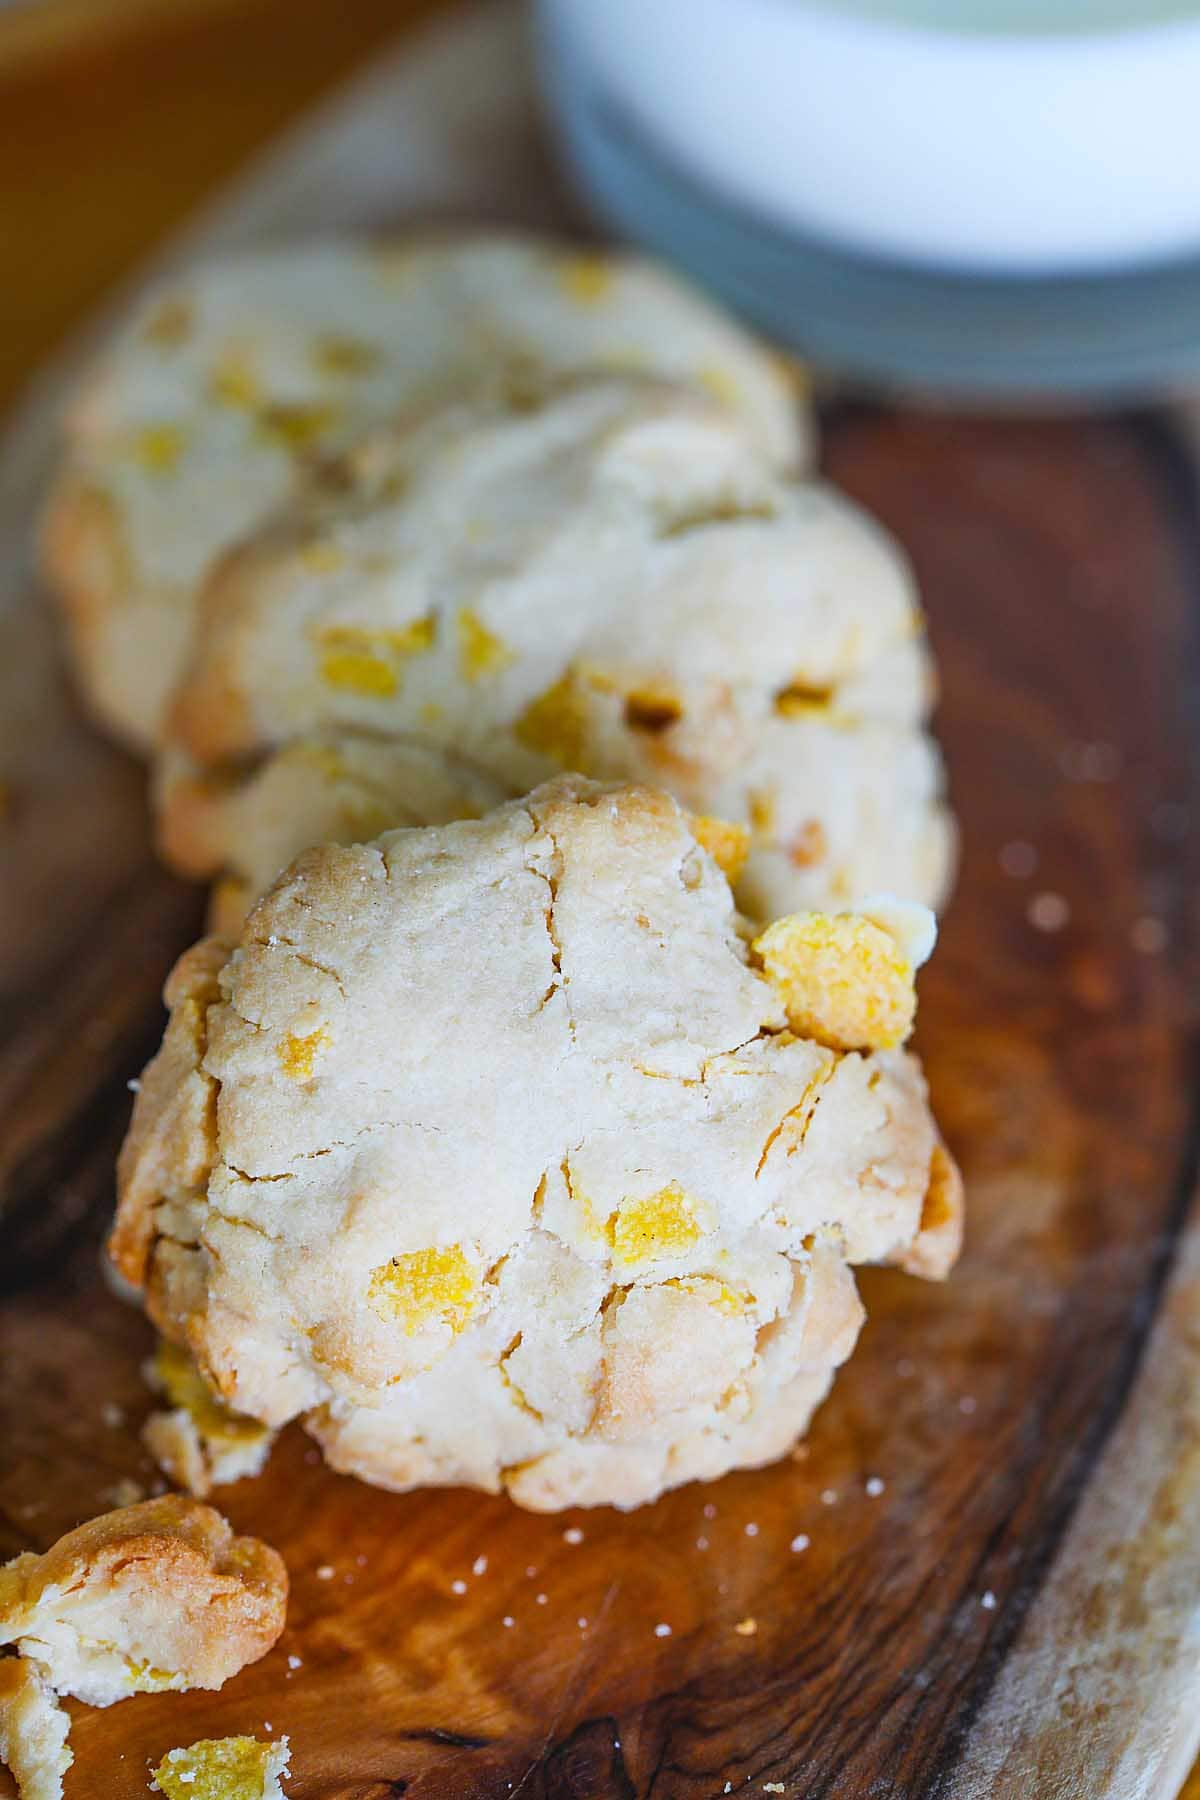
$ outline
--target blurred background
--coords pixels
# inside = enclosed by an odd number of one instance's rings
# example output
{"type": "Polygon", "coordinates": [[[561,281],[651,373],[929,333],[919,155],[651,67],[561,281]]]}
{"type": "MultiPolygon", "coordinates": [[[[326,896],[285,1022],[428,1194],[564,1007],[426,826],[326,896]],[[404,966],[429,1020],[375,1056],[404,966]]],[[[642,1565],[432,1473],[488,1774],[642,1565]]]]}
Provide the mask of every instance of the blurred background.
{"type": "MultiPolygon", "coordinates": [[[[1200,6],[1193,0],[653,0],[512,0],[499,6],[522,14],[555,154],[543,181],[567,180],[598,223],[644,241],[699,276],[762,326],[837,376],[990,402],[1140,395],[1188,384],[1200,365],[1200,6]]],[[[0,337],[0,399],[114,281],[286,126],[430,16],[454,11],[444,0],[5,0],[0,0],[0,252],[7,329],[0,337]]]]}

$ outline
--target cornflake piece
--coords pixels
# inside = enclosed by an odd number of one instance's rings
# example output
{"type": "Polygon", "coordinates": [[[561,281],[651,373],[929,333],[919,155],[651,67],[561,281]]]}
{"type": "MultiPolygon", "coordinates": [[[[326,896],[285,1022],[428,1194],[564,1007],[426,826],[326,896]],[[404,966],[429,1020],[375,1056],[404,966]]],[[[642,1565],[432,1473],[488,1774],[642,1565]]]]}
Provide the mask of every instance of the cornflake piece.
{"type": "Polygon", "coordinates": [[[286,1800],[280,1779],[289,1773],[289,1741],[285,1735],[275,1742],[263,1742],[247,1735],[214,1740],[199,1740],[189,1746],[169,1751],[154,1771],[151,1787],[171,1800],[286,1800]]]}
{"type": "MultiPolygon", "coordinates": [[[[903,1043],[911,1031],[915,1015],[914,964],[907,949],[889,929],[861,915],[814,913],[795,914],[775,922],[751,945],[767,977],[780,993],[793,1032],[839,1051],[891,1049],[903,1043]]],[[[913,931],[918,947],[923,940],[913,931]]]]}
{"type": "Polygon", "coordinates": [[[203,1499],[214,1486],[228,1484],[260,1473],[277,1436],[269,1427],[229,1407],[215,1394],[185,1350],[163,1339],[147,1372],[150,1382],[171,1401],[171,1411],[151,1413],[142,1430],[142,1441],[169,1479],[203,1499]]]}

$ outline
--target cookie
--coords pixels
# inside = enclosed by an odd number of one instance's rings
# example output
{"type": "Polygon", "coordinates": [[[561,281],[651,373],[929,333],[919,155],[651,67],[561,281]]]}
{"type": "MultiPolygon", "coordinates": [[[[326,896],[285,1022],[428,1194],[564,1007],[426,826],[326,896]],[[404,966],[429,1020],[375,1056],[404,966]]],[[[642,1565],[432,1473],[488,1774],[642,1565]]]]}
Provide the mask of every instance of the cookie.
{"type": "Polygon", "coordinates": [[[217,1687],[270,1649],[283,1629],[288,1587],[286,1571],[279,1554],[253,1537],[236,1537],[221,1515],[195,1501],[171,1494],[102,1515],[66,1534],[43,1554],[23,1553],[0,1568],[0,1644],[14,1647],[18,1655],[0,1659],[0,1758],[13,1771],[22,1800],[60,1800],[63,1775],[74,1759],[66,1744],[69,1720],[58,1699],[65,1694],[101,1707],[135,1693],[217,1687]]]}
{"type": "Polygon", "coordinates": [[[439,824],[484,813],[510,795],[504,786],[464,760],[416,741],[366,734],[321,732],[286,745],[247,775],[209,774],[179,755],[160,758],[155,780],[160,851],[178,870],[192,876],[219,876],[210,903],[210,928],[219,935],[236,935],[251,905],[300,852],[317,843],[353,843],[398,826],[439,824]]]}
{"type": "Polygon", "coordinates": [[[279,1554],[254,1538],[235,1538],[227,1522],[211,1508],[174,1494],[99,1516],[65,1535],[44,1554],[24,1553],[0,1568],[0,1644],[11,1645],[36,1666],[55,1691],[104,1707],[132,1693],[219,1687],[241,1668],[265,1654],[282,1631],[287,1594],[287,1574],[279,1554]]]}
{"type": "Polygon", "coordinates": [[[887,1260],[943,1275],[956,1254],[961,1190],[932,1120],[918,1064],[894,1043],[909,1019],[915,949],[902,912],[828,928],[813,919],[746,945],[725,876],[703,841],[730,842],[658,791],[562,778],[483,817],[305,853],[252,912],[236,949],[212,941],[187,953],[167,986],[171,1015],[162,1051],[144,1077],[119,1169],[119,1208],[109,1252],[167,1338],[185,1345],[225,1404],[274,1428],[301,1416],[334,1466],[395,1489],[436,1482],[506,1490],[524,1506],[635,1505],[678,1483],[779,1456],[802,1431],[854,1342],[861,1317],[851,1264],[887,1260]]]}
{"type": "Polygon", "coordinates": [[[41,539],[43,570],[62,603],[81,686],[95,714],[116,734],[142,750],[156,741],[162,711],[190,640],[195,589],[215,559],[302,484],[314,463],[340,450],[373,421],[502,369],[521,380],[530,370],[644,369],[696,386],[738,416],[769,460],[787,468],[808,457],[808,417],[784,368],[722,312],[678,280],[637,256],[588,252],[535,238],[489,233],[419,239],[395,244],[319,243],[202,265],[150,295],[93,370],[68,417],[66,457],[46,512],[41,539]]]}
{"type": "Polygon", "coordinates": [[[944,897],[954,851],[937,750],[924,727],[932,692],[931,666],[912,580],[895,546],[863,513],[828,488],[782,482],[721,413],[675,388],[622,378],[555,384],[519,406],[498,390],[363,441],[332,481],[227,558],[205,593],[194,654],[176,698],[160,787],[161,837],[169,857],[188,873],[225,873],[252,894],[271,858],[257,854],[256,841],[314,842],[331,825],[327,781],[314,779],[312,825],[274,832],[261,761],[298,740],[359,739],[358,771],[377,760],[379,794],[391,786],[385,755],[361,737],[410,739],[456,752],[516,793],[562,769],[665,786],[692,811],[726,817],[752,833],[739,899],[755,918],[887,890],[934,905],[944,897]],[[213,830],[196,821],[197,767],[226,799],[213,830]]]}
{"type": "Polygon", "coordinates": [[[0,1659],[0,1763],[8,1767],[16,1783],[19,1800],[61,1800],[63,1777],[75,1759],[67,1744],[70,1721],[53,1690],[34,1665],[19,1656],[0,1659]]]}

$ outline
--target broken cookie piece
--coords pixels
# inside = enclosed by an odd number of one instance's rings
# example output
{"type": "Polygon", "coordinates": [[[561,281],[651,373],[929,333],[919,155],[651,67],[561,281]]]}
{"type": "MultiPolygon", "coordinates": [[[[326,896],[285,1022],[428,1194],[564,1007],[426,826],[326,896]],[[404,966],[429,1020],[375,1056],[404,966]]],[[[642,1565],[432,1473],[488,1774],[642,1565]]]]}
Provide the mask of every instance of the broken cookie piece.
{"type": "Polygon", "coordinates": [[[227,1407],[211,1389],[185,1350],[163,1339],[146,1371],[153,1386],[171,1401],[171,1410],[151,1414],[142,1429],[142,1440],[169,1479],[203,1499],[213,1486],[229,1484],[260,1473],[274,1443],[275,1433],[256,1420],[227,1407]]]}
{"type": "Polygon", "coordinates": [[[56,1800],[71,1756],[65,1749],[66,1721],[54,1698],[64,1694],[101,1707],[136,1693],[197,1688],[214,1689],[269,1650],[283,1629],[288,1587],[286,1570],[277,1552],[253,1537],[236,1537],[220,1513],[191,1499],[170,1495],[99,1516],[67,1534],[43,1554],[23,1553],[0,1569],[0,1645],[12,1645],[19,1654],[0,1661],[0,1736],[6,1759],[22,1786],[22,1800],[56,1800]]]}
{"type": "Polygon", "coordinates": [[[246,1735],[198,1742],[169,1751],[154,1771],[150,1789],[166,1796],[166,1800],[286,1800],[280,1779],[288,1774],[289,1744],[286,1735],[277,1741],[263,1742],[246,1735]]]}
{"type": "Polygon", "coordinates": [[[242,1667],[266,1653],[282,1630],[288,1587],[286,1571],[279,1554],[255,1538],[239,1538],[216,1510],[174,1494],[99,1516],[67,1534],[42,1555],[24,1553],[0,1569],[0,1644],[12,1644],[42,1671],[56,1691],[102,1707],[136,1692],[219,1687],[242,1667]]]}
{"type": "MultiPolygon", "coordinates": [[[[895,1011],[892,965],[902,963],[911,1002],[913,947],[883,923],[846,916],[818,960],[853,1048],[803,1029],[792,995],[752,960],[723,865],[736,868],[737,838],[657,790],[563,777],[474,821],[387,833],[371,844],[313,849],[297,860],[248,918],[238,944],[189,952],[169,986],[173,1016],[160,1058],[145,1074],[120,1169],[120,1207],[110,1251],[165,1335],[186,1347],[225,1404],[274,1428],[301,1417],[334,1467],[389,1487],[471,1484],[545,1511],[573,1504],[637,1505],[678,1483],[773,1459],[791,1447],[853,1347],[862,1316],[851,1265],[891,1261],[943,1276],[955,1257],[962,1193],[930,1112],[919,1064],[898,1048],[876,1048],[855,1022],[895,1011]],[[880,958],[859,955],[862,932],[881,940],[880,958]]],[[[794,980],[806,933],[780,921],[794,980]]]]}
{"type": "Polygon", "coordinates": [[[0,1658],[0,1762],[8,1767],[17,1784],[20,1800],[58,1800],[62,1793],[62,1777],[75,1759],[67,1745],[69,1718],[46,1679],[33,1664],[18,1656],[0,1658]]]}

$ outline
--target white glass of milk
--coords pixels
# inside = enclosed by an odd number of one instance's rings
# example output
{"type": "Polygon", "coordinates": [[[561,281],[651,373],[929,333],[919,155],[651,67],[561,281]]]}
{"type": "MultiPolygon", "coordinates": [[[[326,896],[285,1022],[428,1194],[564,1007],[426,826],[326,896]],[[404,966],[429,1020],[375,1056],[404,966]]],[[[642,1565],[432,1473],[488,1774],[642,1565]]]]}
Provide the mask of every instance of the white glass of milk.
{"type": "Polygon", "coordinates": [[[538,0],[548,68],[565,57],[626,126],[685,178],[779,231],[798,232],[863,255],[919,267],[997,275],[1094,274],[1166,263],[1200,253],[1200,0],[538,0]]]}

